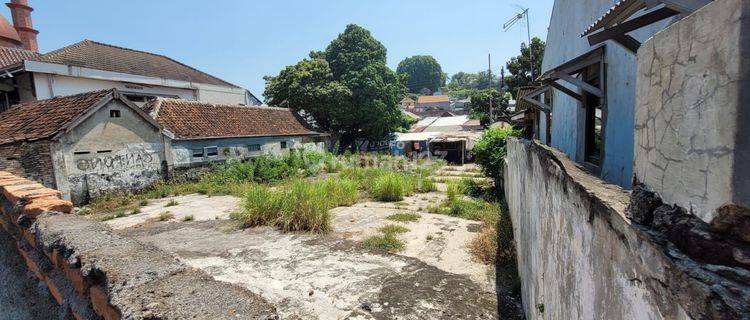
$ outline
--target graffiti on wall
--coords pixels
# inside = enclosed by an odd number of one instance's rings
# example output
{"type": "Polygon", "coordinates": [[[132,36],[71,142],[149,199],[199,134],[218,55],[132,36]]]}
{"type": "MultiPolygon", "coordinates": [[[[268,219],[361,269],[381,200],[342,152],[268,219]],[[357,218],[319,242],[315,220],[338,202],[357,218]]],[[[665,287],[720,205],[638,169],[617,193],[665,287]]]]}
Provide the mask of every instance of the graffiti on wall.
{"type": "Polygon", "coordinates": [[[126,169],[150,167],[154,164],[154,159],[159,157],[155,153],[141,151],[137,152],[130,152],[122,154],[99,156],[91,158],[85,158],[77,159],[75,162],[77,169],[83,172],[96,172],[122,170],[126,169]]]}

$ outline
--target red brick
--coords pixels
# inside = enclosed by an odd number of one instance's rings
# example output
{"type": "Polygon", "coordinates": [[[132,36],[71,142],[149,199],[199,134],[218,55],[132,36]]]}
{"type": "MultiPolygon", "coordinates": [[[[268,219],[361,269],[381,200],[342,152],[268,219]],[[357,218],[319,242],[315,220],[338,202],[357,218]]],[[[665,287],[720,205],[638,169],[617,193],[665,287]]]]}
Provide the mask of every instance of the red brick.
{"type": "Polygon", "coordinates": [[[30,230],[22,228],[21,227],[21,232],[24,238],[34,247],[37,247],[35,235],[28,231],[30,230]]]}
{"type": "Polygon", "coordinates": [[[88,292],[89,287],[80,269],[74,268],[70,268],[66,266],[62,269],[65,276],[73,285],[80,296],[85,296],[88,292]]]}
{"type": "Polygon", "coordinates": [[[48,196],[46,197],[32,198],[29,202],[23,209],[23,213],[33,218],[45,212],[54,211],[64,213],[71,213],[73,209],[73,204],[69,201],[63,200],[56,196],[48,196]]]}
{"type": "Polygon", "coordinates": [[[44,281],[45,277],[39,266],[30,258],[29,253],[24,250],[18,246],[17,247],[19,252],[24,259],[27,266],[32,273],[40,280],[44,281]]]}
{"type": "Polygon", "coordinates": [[[45,281],[49,290],[54,298],[58,303],[58,304],[62,305],[64,300],[62,294],[58,288],[52,280],[48,277],[45,280],[45,281]]]}
{"type": "Polygon", "coordinates": [[[99,286],[92,286],[90,289],[90,295],[94,311],[105,319],[108,320],[120,320],[120,312],[115,308],[109,304],[108,297],[104,290],[99,286]]]}

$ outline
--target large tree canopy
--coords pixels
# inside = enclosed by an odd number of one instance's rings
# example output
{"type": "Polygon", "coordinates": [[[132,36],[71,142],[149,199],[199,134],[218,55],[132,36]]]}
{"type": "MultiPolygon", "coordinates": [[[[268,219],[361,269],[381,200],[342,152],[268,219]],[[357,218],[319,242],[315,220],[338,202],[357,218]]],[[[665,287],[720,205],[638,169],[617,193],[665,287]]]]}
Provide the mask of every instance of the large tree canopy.
{"type": "Polygon", "coordinates": [[[519,87],[531,86],[536,84],[532,78],[532,66],[530,53],[533,53],[534,62],[533,63],[534,77],[538,78],[541,74],[541,66],[544,54],[545,47],[545,43],[537,37],[534,37],[531,42],[531,47],[524,43],[521,46],[521,55],[511,58],[506,65],[510,75],[505,78],[509,91],[515,96],[519,87]]]}
{"type": "Polygon", "coordinates": [[[407,86],[410,93],[417,93],[426,88],[432,92],[436,91],[445,84],[445,76],[439,63],[432,56],[426,55],[418,55],[416,56],[408,57],[401,61],[397,68],[397,73],[408,75],[407,86]]]}
{"type": "Polygon", "coordinates": [[[399,76],[386,66],[386,49],[382,44],[372,37],[369,31],[356,25],[350,25],[322,52],[311,52],[308,58],[284,69],[276,76],[267,76],[264,94],[269,105],[290,108],[305,116],[319,129],[341,138],[339,149],[353,148],[355,140],[362,138],[374,141],[384,138],[390,133],[406,125],[406,120],[397,106],[399,101],[405,93],[405,88],[399,76]]]}

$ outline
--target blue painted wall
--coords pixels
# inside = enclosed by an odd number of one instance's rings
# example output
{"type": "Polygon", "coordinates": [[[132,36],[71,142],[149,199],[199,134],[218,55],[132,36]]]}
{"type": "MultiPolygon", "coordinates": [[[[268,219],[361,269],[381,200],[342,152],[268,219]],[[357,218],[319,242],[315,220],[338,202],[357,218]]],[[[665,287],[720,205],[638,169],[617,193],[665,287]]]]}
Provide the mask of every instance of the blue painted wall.
{"type": "MultiPolygon", "coordinates": [[[[612,41],[607,41],[605,45],[606,81],[606,103],[607,113],[604,131],[604,155],[600,176],[605,181],[619,185],[630,189],[632,182],[634,130],[636,57],[612,41]]],[[[585,38],[581,38],[580,34],[591,24],[604,14],[617,1],[609,0],[556,0],[553,8],[542,66],[543,72],[550,70],[593,49],[585,38]]],[[[553,94],[552,111],[551,145],[567,154],[573,161],[582,162],[584,157],[584,133],[585,113],[579,102],[555,89],[553,94]]],[[[642,42],[668,25],[673,20],[668,20],[642,28],[630,34],[635,38],[642,42]]],[[[543,120],[540,126],[540,134],[546,132],[546,124],[543,120]]],[[[557,81],[579,93],[580,90],[561,81],[557,81]]]]}
{"type": "Polygon", "coordinates": [[[285,137],[262,137],[240,138],[206,139],[208,140],[174,140],[171,147],[173,158],[173,165],[177,167],[193,165],[213,161],[222,161],[233,158],[241,159],[245,159],[266,154],[282,155],[288,153],[290,149],[294,149],[304,148],[310,150],[321,151],[325,151],[325,142],[302,142],[307,140],[299,136],[287,136],[285,137]],[[218,155],[209,157],[204,153],[204,157],[193,157],[193,150],[197,150],[215,146],[218,147],[218,155]],[[260,151],[249,151],[248,146],[258,144],[262,147],[260,151]],[[286,142],[286,148],[282,150],[281,143],[286,142]]]}

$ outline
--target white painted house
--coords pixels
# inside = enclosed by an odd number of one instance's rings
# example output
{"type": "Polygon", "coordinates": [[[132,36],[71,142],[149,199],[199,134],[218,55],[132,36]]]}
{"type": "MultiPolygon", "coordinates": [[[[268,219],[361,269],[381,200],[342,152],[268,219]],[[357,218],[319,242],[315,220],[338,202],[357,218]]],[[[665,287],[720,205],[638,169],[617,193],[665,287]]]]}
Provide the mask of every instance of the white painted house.
{"type": "Polygon", "coordinates": [[[114,88],[118,89],[124,96],[139,106],[157,97],[176,98],[222,104],[243,105],[260,105],[261,101],[247,90],[163,55],[115,46],[90,40],[86,40],[43,54],[38,53],[36,38],[38,31],[34,30],[31,21],[31,8],[26,0],[12,0],[9,4],[14,20],[13,27],[0,15],[0,112],[17,103],[114,88]]]}

